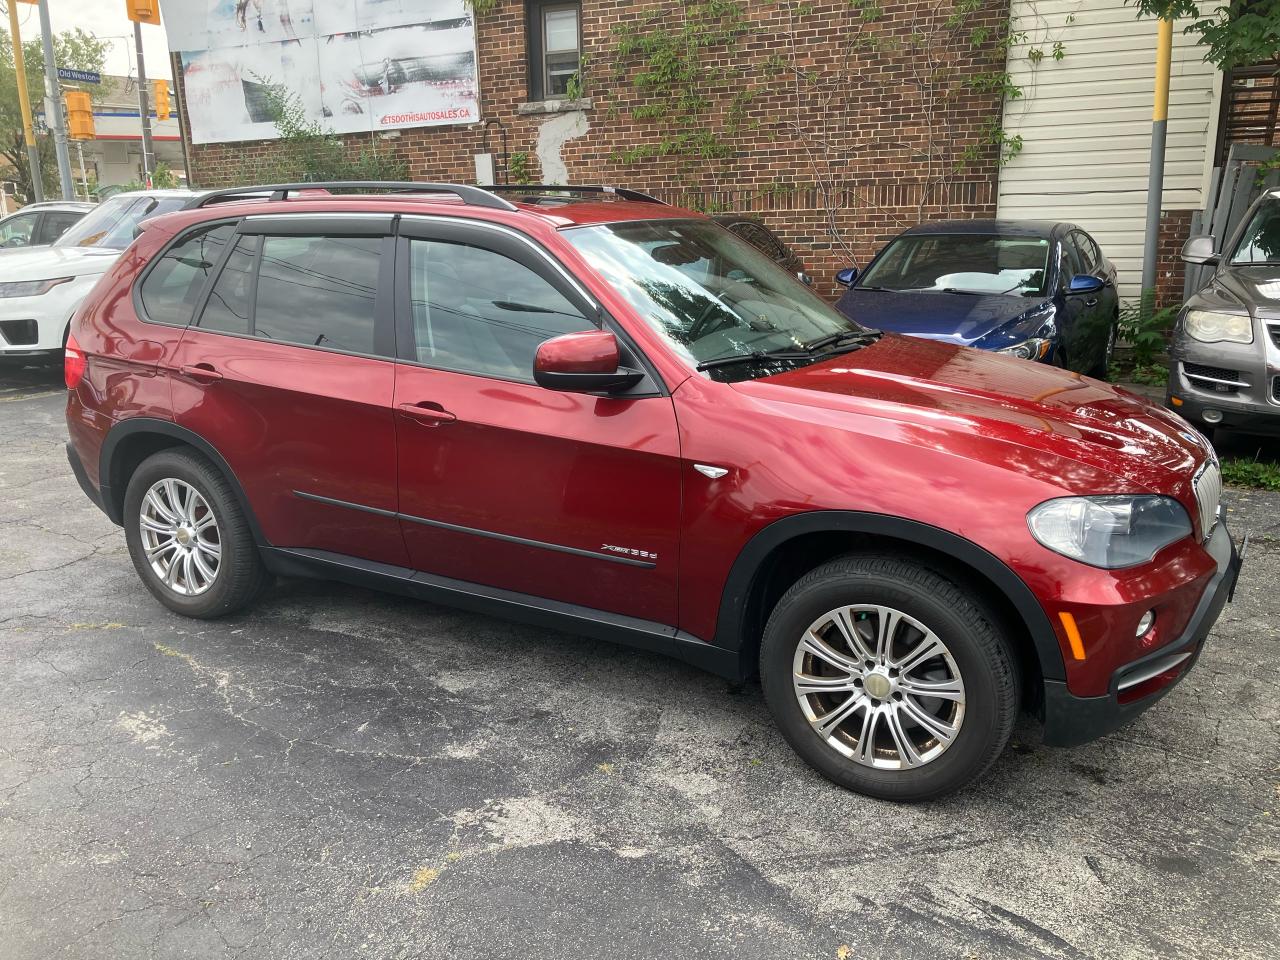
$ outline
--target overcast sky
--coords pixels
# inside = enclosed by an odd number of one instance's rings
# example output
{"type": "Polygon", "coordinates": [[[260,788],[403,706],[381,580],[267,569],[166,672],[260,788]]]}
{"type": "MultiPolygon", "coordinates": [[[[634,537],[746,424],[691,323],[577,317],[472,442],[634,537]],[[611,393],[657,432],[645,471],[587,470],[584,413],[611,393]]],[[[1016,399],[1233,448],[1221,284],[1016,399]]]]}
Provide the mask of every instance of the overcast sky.
{"type": "MultiPolygon", "coordinates": [[[[106,58],[105,73],[131,76],[137,73],[134,53],[133,22],[125,16],[126,0],[48,0],[54,34],[79,27],[111,43],[106,58]]],[[[147,78],[171,78],[164,26],[141,24],[147,78]]],[[[39,16],[36,4],[16,3],[23,39],[39,38],[39,16]]],[[[8,26],[7,15],[3,25],[8,26]]],[[[5,0],[6,4],[16,0],[5,0]]]]}

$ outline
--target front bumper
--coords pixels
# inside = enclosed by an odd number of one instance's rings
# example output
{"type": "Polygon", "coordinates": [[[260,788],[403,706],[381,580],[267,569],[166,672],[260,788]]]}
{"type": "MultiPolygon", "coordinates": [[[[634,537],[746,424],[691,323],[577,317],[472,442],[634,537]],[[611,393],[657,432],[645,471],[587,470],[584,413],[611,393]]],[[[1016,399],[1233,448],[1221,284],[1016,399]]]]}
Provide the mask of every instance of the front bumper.
{"type": "Polygon", "coordinates": [[[1280,405],[1264,402],[1209,396],[1189,390],[1176,390],[1171,388],[1166,395],[1165,406],[1198,427],[1211,429],[1221,427],[1247,433],[1269,435],[1280,435],[1280,405]],[[1206,410],[1216,411],[1221,418],[1209,421],[1204,415],[1206,410]],[[1176,405],[1172,400],[1175,396],[1182,402],[1176,405]]]}
{"type": "Polygon", "coordinates": [[[1070,693],[1064,681],[1048,680],[1044,681],[1044,743],[1053,746],[1074,746],[1094,740],[1123,726],[1156,703],[1188,673],[1198,658],[1205,640],[1234,591],[1242,560],[1224,522],[1219,523],[1205,548],[1217,563],[1217,571],[1208,584],[1183,633],[1176,639],[1138,660],[1122,666],[1112,675],[1107,695],[1097,697],[1079,697],[1070,693]]]}

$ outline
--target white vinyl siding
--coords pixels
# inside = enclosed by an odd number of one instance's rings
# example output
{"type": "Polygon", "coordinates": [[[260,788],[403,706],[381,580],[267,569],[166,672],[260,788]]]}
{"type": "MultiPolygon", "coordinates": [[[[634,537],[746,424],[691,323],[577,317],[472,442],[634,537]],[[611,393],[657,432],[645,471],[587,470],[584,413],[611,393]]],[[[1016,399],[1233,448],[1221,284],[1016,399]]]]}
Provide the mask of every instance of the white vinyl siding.
{"type": "MultiPolygon", "coordinates": [[[[1063,220],[1077,223],[1093,235],[1119,272],[1121,296],[1130,299],[1140,294],[1154,83],[1156,21],[1136,18],[1134,8],[1118,0],[1013,0],[1011,10],[1018,29],[1029,32],[1028,39],[1010,48],[1008,68],[1014,82],[1024,90],[1024,98],[1006,103],[1004,125],[1007,135],[1022,135],[1024,149],[999,172],[998,212],[1002,218],[1063,220]],[[1066,55],[1060,62],[1051,59],[1053,40],[1062,41],[1066,55]],[[1028,60],[1028,50],[1043,48],[1044,58],[1037,67],[1028,60]]],[[[1177,22],[1174,33],[1163,209],[1201,209],[1207,183],[1217,119],[1218,78],[1214,66],[1203,61],[1203,52],[1177,22]]]]}

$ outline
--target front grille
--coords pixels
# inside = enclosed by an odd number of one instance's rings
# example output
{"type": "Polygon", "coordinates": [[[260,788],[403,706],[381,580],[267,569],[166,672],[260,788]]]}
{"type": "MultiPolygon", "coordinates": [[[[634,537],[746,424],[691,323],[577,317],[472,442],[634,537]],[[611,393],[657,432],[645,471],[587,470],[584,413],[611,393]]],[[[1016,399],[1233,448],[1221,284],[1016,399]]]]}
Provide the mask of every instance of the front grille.
{"type": "Polygon", "coordinates": [[[1280,377],[1276,377],[1273,381],[1272,396],[1276,401],[1280,402],[1280,377]]]}
{"type": "Polygon", "coordinates": [[[1219,465],[1211,460],[1205,463],[1193,479],[1193,490],[1197,501],[1202,537],[1207,540],[1216,525],[1222,486],[1222,480],[1219,465]]]}
{"type": "Polygon", "coordinates": [[[32,345],[38,341],[38,327],[35,319],[0,321],[0,334],[9,345],[16,346],[32,345]]]}
{"type": "Polygon", "coordinates": [[[1196,387],[1222,393],[1236,393],[1240,388],[1248,385],[1239,371],[1194,363],[1184,362],[1182,366],[1185,375],[1196,387]]]}

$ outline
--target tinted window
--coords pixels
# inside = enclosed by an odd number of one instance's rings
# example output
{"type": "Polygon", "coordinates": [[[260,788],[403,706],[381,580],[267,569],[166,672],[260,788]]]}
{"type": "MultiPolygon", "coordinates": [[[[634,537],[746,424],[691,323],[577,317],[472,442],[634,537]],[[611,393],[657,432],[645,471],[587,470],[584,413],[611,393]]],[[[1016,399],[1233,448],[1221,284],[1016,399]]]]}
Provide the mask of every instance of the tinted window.
{"type": "Polygon", "coordinates": [[[68,229],[82,218],[83,214],[67,212],[48,212],[43,215],[37,242],[43,244],[49,244],[58,238],[68,229]]]}
{"type": "Polygon", "coordinates": [[[527,267],[500,254],[477,247],[426,240],[410,240],[411,301],[418,360],[424,364],[479,375],[530,381],[537,346],[553,336],[590,329],[595,326],[547,281],[527,267]]]}
{"type": "Polygon", "coordinates": [[[202,328],[238,334],[248,334],[250,330],[250,298],[252,287],[251,283],[257,247],[260,238],[256,236],[242,236],[219,274],[198,323],[202,328]]]}
{"type": "Polygon", "coordinates": [[[374,354],[374,308],[382,241],[381,237],[269,236],[264,238],[253,321],[253,334],[269,339],[364,354],[374,354]]]}
{"type": "Polygon", "coordinates": [[[196,233],[172,247],[160,258],[148,273],[141,286],[140,295],[148,319],[155,322],[184,325],[188,323],[208,277],[234,233],[235,224],[222,224],[196,233]]]}
{"type": "Polygon", "coordinates": [[[1086,271],[1092,273],[1098,270],[1101,264],[1101,257],[1099,249],[1089,236],[1081,232],[1077,232],[1072,235],[1086,271]]]}
{"type": "Polygon", "coordinates": [[[1060,245],[1059,264],[1059,283],[1064,288],[1068,286],[1073,276],[1083,272],[1079,260],[1078,255],[1073,245],[1064,240],[1060,245]]]}
{"type": "Polygon", "coordinates": [[[37,217],[35,214],[13,216],[0,225],[0,247],[18,247],[30,244],[37,217]]]}

